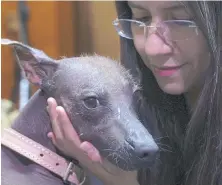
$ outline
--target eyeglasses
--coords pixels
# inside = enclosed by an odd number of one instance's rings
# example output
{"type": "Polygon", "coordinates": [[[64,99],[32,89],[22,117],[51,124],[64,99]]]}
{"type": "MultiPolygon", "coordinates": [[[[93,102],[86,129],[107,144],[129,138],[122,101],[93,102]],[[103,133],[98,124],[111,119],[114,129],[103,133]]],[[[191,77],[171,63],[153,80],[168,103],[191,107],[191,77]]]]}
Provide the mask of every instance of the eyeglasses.
{"type": "Polygon", "coordinates": [[[117,19],[113,21],[113,24],[118,34],[122,37],[129,39],[135,39],[136,36],[144,36],[145,39],[150,33],[153,28],[159,35],[165,39],[172,41],[180,41],[187,40],[197,35],[198,35],[198,28],[195,22],[187,20],[168,20],[160,22],[154,26],[152,25],[148,25],[145,23],[140,21],[129,19],[117,19]]]}

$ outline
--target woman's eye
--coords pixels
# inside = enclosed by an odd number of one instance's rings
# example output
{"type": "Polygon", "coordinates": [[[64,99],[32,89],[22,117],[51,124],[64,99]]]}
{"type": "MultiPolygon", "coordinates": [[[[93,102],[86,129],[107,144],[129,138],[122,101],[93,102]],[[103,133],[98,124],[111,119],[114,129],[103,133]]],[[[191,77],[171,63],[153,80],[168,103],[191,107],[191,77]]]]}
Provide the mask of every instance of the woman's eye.
{"type": "Polygon", "coordinates": [[[144,17],[133,17],[132,19],[145,23],[149,23],[152,19],[150,16],[146,16],[144,17]]]}
{"type": "Polygon", "coordinates": [[[95,108],[99,106],[99,102],[97,98],[95,97],[89,97],[83,100],[84,102],[85,107],[90,109],[95,108]]]}
{"type": "Polygon", "coordinates": [[[193,21],[193,19],[189,17],[172,17],[171,20],[180,20],[193,21]]]}
{"type": "Polygon", "coordinates": [[[170,19],[177,20],[191,20],[192,19],[192,15],[190,13],[185,10],[182,10],[178,11],[170,12],[170,19]]]}

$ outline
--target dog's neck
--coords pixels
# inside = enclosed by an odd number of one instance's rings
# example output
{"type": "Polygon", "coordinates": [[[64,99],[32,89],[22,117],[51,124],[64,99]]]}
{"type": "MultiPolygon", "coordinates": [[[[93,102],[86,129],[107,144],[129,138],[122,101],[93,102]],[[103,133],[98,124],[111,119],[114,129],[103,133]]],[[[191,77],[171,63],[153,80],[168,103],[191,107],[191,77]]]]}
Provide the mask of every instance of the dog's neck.
{"type": "Polygon", "coordinates": [[[39,90],[32,96],[28,103],[21,112],[20,114],[15,121],[12,126],[12,128],[24,135],[44,146],[49,149],[55,152],[56,150],[50,139],[47,137],[47,133],[52,130],[51,129],[51,125],[49,116],[46,110],[47,104],[47,97],[44,93],[43,91],[39,90]]]}

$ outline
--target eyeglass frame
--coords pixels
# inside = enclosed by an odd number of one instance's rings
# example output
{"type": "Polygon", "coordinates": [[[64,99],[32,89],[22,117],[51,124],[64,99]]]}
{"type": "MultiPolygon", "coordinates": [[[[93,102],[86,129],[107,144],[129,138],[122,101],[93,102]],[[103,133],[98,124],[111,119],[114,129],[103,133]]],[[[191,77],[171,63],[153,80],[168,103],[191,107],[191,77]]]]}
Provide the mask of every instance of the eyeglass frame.
{"type": "MultiPolygon", "coordinates": [[[[112,23],[116,30],[119,36],[120,35],[122,37],[132,40],[135,38],[128,37],[122,33],[121,34],[119,30],[118,29],[117,24],[120,24],[120,21],[125,21],[137,23],[141,24],[141,27],[144,27],[144,37],[145,35],[146,37],[145,28],[149,27],[147,28],[156,28],[156,31],[158,31],[158,27],[161,27],[157,25],[161,25],[162,23],[173,22],[182,22],[191,23],[191,27],[192,27],[196,28],[195,33],[196,31],[196,35],[198,35],[197,28],[198,28],[197,24],[193,21],[189,20],[182,20],[184,19],[178,20],[168,20],[162,21],[160,22],[155,25],[147,25],[147,23],[133,19],[122,19],[116,18],[116,19],[112,21],[112,23]]],[[[186,38],[188,39],[176,40],[173,41],[182,41],[190,39],[191,38],[186,38]]],[[[163,35],[161,34],[161,36],[165,36],[163,35]]]]}

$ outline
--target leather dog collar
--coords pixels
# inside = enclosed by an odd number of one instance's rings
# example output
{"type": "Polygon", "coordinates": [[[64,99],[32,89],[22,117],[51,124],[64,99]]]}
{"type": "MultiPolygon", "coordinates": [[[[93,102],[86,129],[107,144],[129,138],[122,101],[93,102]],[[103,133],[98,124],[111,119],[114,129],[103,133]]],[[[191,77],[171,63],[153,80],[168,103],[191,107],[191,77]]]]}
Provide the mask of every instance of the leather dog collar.
{"type": "Polygon", "coordinates": [[[72,184],[76,184],[81,185],[83,184],[85,180],[85,176],[81,183],[80,184],[78,180],[75,173],[74,172],[74,168],[77,166],[72,162],[68,163],[64,158],[55,153],[36,142],[10,128],[9,128],[2,130],[1,144],[7,147],[25,157],[42,166],[52,172],[63,178],[64,182],[69,182],[72,184]]]}

